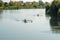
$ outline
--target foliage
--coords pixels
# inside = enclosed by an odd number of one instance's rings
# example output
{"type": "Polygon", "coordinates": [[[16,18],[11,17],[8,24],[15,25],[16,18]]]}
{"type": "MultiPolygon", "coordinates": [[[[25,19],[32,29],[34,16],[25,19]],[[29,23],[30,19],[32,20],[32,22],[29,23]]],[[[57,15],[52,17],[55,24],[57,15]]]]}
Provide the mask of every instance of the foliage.
{"type": "Polygon", "coordinates": [[[3,6],[3,2],[4,1],[0,0],[0,7],[3,6]]]}
{"type": "Polygon", "coordinates": [[[40,2],[34,2],[36,1],[31,2],[27,2],[19,1],[13,1],[15,2],[11,1],[8,3],[9,2],[4,2],[1,0],[0,1],[0,9],[20,9],[24,8],[22,9],[26,8],[24,9],[35,8],[44,8],[44,4],[41,0],[41,4],[40,2]]]}
{"type": "Polygon", "coordinates": [[[48,10],[50,10],[50,14],[54,15],[53,14],[55,10],[55,14],[57,11],[57,15],[59,13],[60,5],[60,0],[55,0],[50,4],[51,3],[47,3],[46,8],[46,14],[49,14],[48,10]],[[52,11],[53,13],[51,13],[52,11]]]}

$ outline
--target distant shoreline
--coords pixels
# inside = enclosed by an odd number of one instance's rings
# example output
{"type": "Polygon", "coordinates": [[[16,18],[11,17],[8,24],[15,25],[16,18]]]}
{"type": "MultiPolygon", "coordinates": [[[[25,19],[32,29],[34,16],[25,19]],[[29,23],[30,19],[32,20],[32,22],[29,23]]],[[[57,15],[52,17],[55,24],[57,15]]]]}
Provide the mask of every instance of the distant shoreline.
{"type": "Polygon", "coordinates": [[[1,0],[0,3],[0,10],[9,10],[22,9],[40,9],[45,8],[45,3],[43,1],[35,2],[37,1],[29,2],[17,1],[4,2],[1,0]]]}
{"type": "Polygon", "coordinates": [[[0,7],[0,10],[14,10],[25,9],[46,9],[44,8],[11,8],[5,7],[7,8],[0,7]]]}

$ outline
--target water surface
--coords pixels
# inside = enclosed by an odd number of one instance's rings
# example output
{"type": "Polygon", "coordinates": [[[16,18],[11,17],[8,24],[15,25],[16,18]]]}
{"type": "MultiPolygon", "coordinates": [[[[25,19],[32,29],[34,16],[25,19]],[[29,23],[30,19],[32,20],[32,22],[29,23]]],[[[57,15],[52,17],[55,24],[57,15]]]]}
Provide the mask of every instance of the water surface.
{"type": "Polygon", "coordinates": [[[52,29],[49,22],[50,22],[48,18],[46,18],[45,13],[45,9],[22,9],[20,10],[4,10],[0,11],[0,40],[60,40],[60,29],[52,29]],[[26,23],[22,20],[25,20],[23,19],[30,20],[34,21],[32,23],[29,21],[27,22],[29,23],[26,23]],[[39,14],[39,16],[36,15],[39,14]]]}

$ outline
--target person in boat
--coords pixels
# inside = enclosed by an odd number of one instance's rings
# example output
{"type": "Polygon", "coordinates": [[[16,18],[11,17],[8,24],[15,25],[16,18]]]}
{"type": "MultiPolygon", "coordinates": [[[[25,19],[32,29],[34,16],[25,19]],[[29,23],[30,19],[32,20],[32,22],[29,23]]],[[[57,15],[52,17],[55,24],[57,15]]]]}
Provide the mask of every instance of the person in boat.
{"type": "Polygon", "coordinates": [[[39,16],[39,14],[36,15],[39,16]]]}
{"type": "Polygon", "coordinates": [[[32,23],[33,21],[32,20],[28,20],[24,19],[24,21],[23,19],[24,23],[28,23],[28,21],[32,23]]]}
{"type": "Polygon", "coordinates": [[[23,23],[27,23],[27,20],[26,19],[22,20],[25,22],[23,23]]]}

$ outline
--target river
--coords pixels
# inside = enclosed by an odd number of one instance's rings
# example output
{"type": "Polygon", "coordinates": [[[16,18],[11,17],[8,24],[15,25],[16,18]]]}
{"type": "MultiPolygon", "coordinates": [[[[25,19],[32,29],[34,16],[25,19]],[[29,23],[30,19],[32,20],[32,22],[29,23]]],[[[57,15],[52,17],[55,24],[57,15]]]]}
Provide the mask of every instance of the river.
{"type": "Polygon", "coordinates": [[[60,29],[52,29],[50,25],[50,21],[49,18],[46,17],[45,13],[45,9],[22,9],[18,10],[0,10],[0,40],[60,40],[60,29]],[[29,22],[25,22],[24,22],[25,19],[27,21],[29,22]],[[29,20],[30,21],[28,21],[28,20],[29,20]],[[31,21],[32,21],[32,22],[31,23],[31,21]]]}

